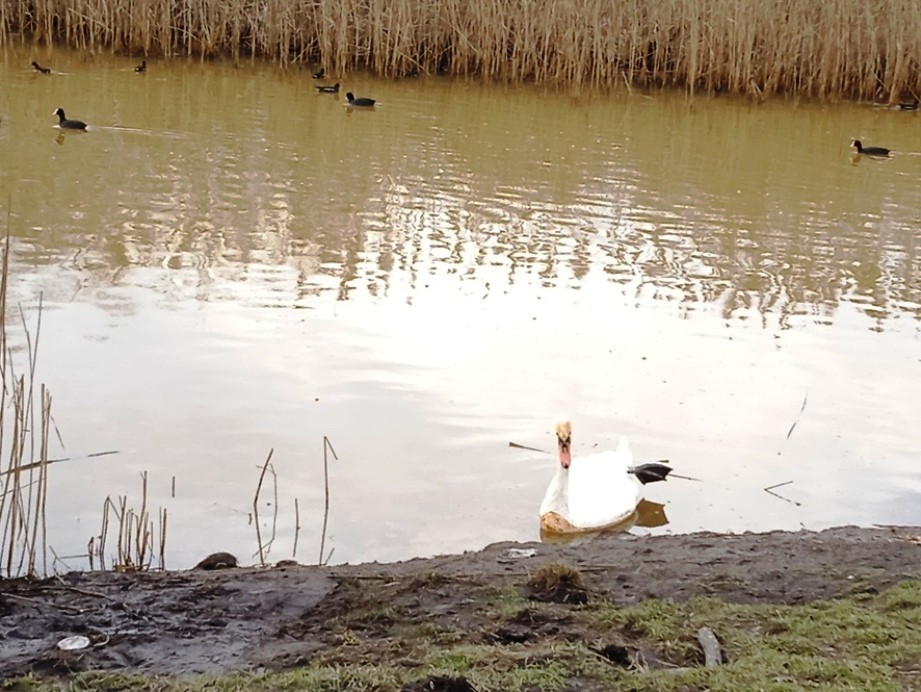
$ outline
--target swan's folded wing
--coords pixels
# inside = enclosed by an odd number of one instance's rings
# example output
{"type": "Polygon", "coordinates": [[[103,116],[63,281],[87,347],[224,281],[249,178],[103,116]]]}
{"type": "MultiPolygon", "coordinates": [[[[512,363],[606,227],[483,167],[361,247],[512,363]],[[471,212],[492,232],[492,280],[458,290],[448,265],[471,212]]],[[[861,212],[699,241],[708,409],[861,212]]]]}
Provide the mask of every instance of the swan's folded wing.
{"type": "Polygon", "coordinates": [[[640,488],[628,471],[627,457],[619,448],[617,452],[606,452],[578,458],[573,461],[569,471],[568,505],[570,520],[576,527],[591,528],[606,526],[623,520],[633,512],[640,499],[640,488]]]}

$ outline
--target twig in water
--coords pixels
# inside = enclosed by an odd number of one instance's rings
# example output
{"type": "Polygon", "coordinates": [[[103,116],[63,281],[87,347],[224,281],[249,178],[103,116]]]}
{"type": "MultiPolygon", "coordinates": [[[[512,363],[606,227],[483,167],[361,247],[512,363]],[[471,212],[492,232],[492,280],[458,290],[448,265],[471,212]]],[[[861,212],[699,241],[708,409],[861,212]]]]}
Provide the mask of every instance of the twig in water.
{"type": "Polygon", "coordinates": [[[674,478],[686,480],[698,482],[703,482],[701,479],[693,477],[683,475],[672,472],[670,475],[671,478],[674,478]]]}
{"type": "Polygon", "coordinates": [[[159,568],[161,571],[165,570],[165,548],[167,528],[167,508],[160,508],[160,535],[159,539],[160,541],[158,558],[159,564],[159,568]]]}
{"type": "Polygon", "coordinates": [[[801,417],[806,405],[808,396],[808,390],[804,396],[804,399],[801,408],[796,418],[790,427],[786,436],[786,439],[789,439],[800,418],[801,417]]]}
{"type": "Polygon", "coordinates": [[[273,477],[273,515],[271,536],[266,545],[266,556],[270,552],[271,548],[275,541],[277,529],[278,509],[278,488],[277,475],[274,469],[274,463],[268,467],[273,477]]]}
{"type": "Polygon", "coordinates": [[[793,483],[793,480],[784,482],[778,483],[764,488],[765,491],[770,493],[772,489],[785,486],[793,483]]]}
{"type": "Polygon", "coordinates": [[[258,547],[258,551],[261,565],[265,567],[265,550],[262,538],[259,520],[258,501],[263,481],[274,451],[273,447],[268,454],[262,468],[253,501],[253,509],[254,521],[256,528],[258,547]]]}
{"type": "Polygon", "coordinates": [[[299,533],[301,528],[299,511],[299,507],[298,498],[294,497],[295,523],[295,531],[293,545],[293,550],[292,557],[296,559],[297,547],[299,537],[299,533]]]}
{"type": "MultiPolygon", "coordinates": [[[[93,571],[92,564],[93,555],[85,553],[81,554],[75,554],[59,556],[50,544],[47,549],[51,552],[53,558],[52,563],[52,570],[55,576],[59,577],[60,573],[59,569],[70,572],[75,570],[66,562],[68,560],[90,558],[91,563],[90,571],[93,571]]],[[[92,545],[93,540],[91,537],[88,547],[92,545]]]]}
{"type": "Polygon", "coordinates": [[[327,563],[332,554],[332,550],[326,560],[325,564],[323,558],[327,530],[330,498],[329,489],[328,466],[328,459],[327,450],[332,453],[333,458],[338,461],[338,457],[327,436],[324,435],[323,440],[324,483],[325,493],[324,516],[322,530],[318,564],[322,566],[327,563]]]}
{"type": "Polygon", "coordinates": [[[151,537],[150,533],[147,529],[147,519],[148,515],[147,504],[147,471],[141,472],[142,484],[141,509],[138,518],[138,529],[135,533],[134,538],[137,558],[139,567],[150,563],[146,558],[150,547],[149,542],[151,537]]]}
{"type": "Polygon", "coordinates": [[[795,505],[796,506],[801,506],[801,503],[795,501],[785,497],[777,493],[773,492],[773,489],[785,486],[793,483],[793,480],[779,483],[764,488],[763,490],[768,493],[778,498],[795,505]]]}
{"type": "Polygon", "coordinates": [[[542,453],[549,454],[546,450],[536,448],[524,445],[510,441],[508,446],[512,448],[520,449],[542,453]]]}
{"type": "MultiPolygon", "coordinates": [[[[18,470],[29,470],[38,468],[43,465],[67,461],[91,458],[121,453],[117,450],[110,450],[108,451],[98,452],[74,457],[58,458],[45,460],[41,460],[20,466],[18,470]]],[[[11,471],[0,471],[0,477],[10,472],[11,471]]]]}

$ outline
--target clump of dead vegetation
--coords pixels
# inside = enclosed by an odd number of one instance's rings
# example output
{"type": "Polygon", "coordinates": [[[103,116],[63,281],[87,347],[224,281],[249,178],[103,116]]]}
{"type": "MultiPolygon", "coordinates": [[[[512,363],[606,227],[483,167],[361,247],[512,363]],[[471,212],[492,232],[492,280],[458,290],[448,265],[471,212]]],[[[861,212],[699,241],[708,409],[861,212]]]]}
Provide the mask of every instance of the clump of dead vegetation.
{"type": "Polygon", "coordinates": [[[558,603],[581,604],[588,600],[588,594],[580,572],[575,568],[565,565],[553,563],[540,567],[528,581],[528,588],[532,599],[542,601],[558,603]]]}
{"type": "Polygon", "coordinates": [[[119,496],[114,502],[110,496],[105,499],[100,535],[91,539],[88,545],[90,569],[94,569],[96,558],[101,569],[107,569],[106,561],[108,556],[110,569],[121,572],[145,571],[151,568],[156,556],[158,569],[165,570],[165,552],[167,528],[167,509],[160,507],[156,529],[148,507],[148,490],[147,473],[143,472],[141,476],[142,486],[140,507],[136,508],[129,505],[127,496],[119,496]],[[110,531],[114,531],[115,554],[109,557],[107,549],[110,538],[110,531]]]}

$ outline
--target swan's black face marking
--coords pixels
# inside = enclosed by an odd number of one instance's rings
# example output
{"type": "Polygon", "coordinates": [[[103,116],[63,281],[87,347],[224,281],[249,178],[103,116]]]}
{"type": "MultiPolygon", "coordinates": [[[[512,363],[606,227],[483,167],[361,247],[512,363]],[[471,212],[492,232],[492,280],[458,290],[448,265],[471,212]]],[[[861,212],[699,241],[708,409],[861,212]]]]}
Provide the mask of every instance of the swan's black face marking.
{"type": "Polygon", "coordinates": [[[570,449],[571,443],[571,439],[570,435],[557,433],[558,441],[558,445],[560,462],[564,468],[568,469],[571,462],[571,454],[570,449]]]}

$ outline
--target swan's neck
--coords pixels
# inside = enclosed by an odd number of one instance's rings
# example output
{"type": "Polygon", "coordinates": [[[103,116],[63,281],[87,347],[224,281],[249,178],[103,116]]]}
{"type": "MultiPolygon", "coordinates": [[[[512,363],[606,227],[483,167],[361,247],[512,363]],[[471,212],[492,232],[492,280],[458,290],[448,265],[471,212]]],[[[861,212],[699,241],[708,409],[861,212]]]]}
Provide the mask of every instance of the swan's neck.
{"type": "Polygon", "coordinates": [[[555,512],[567,520],[569,518],[568,495],[569,470],[558,464],[555,474],[547,488],[545,495],[540,508],[540,515],[544,515],[548,512],[555,512]]]}

